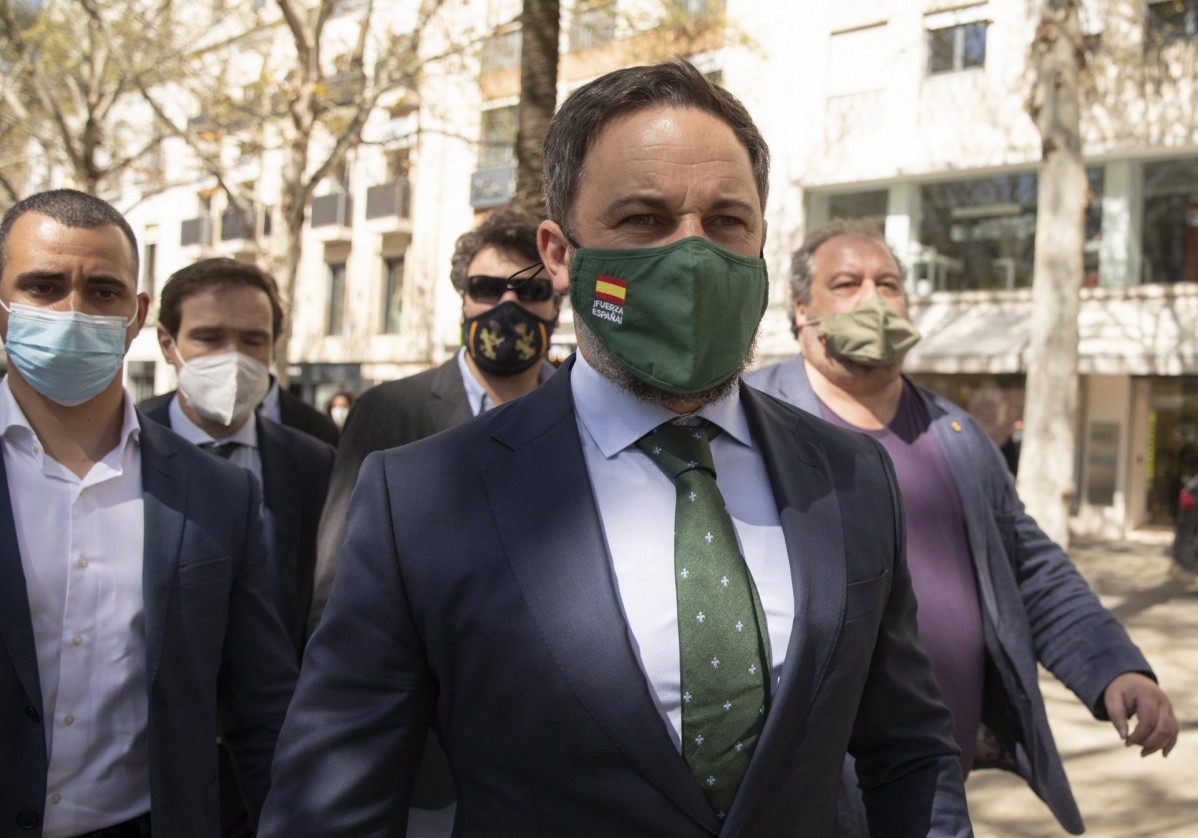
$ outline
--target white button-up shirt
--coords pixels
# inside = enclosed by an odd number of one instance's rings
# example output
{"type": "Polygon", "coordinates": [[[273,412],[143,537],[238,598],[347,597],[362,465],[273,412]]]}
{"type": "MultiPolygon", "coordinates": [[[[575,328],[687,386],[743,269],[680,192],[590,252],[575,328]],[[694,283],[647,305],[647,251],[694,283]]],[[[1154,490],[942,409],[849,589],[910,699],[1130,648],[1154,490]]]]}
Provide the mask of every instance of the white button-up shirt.
{"type": "Polygon", "coordinates": [[[145,661],[145,617],[142,584],[144,525],[139,428],[130,397],[125,393],[123,424],[119,444],[81,478],[48,456],[11,392],[7,378],[0,382],[0,435],[18,545],[33,623],[49,760],[43,838],[64,838],[122,822],[149,810],[148,704],[145,661]]]}
{"type": "MultiPolygon", "coordinates": [[[[639,661],[676,745],[681,751],[681,693],[673,528],[676,498],[674,482],[634,443],[658,425],[679,417],[669,409],[641,401],[600,374],[578,353],[570,376],[584,455],[612,562],[617,592],[639,661]]],[[[723,431],[710,443],[719,488],[726,502],[745,562],[756,584],[766,618],[774,691],[781,679],[794,616],[794,601],[789,560],[775,500],[760,452],[753,445],[738,390],[727,397],[696,412],[723,431]]]]}

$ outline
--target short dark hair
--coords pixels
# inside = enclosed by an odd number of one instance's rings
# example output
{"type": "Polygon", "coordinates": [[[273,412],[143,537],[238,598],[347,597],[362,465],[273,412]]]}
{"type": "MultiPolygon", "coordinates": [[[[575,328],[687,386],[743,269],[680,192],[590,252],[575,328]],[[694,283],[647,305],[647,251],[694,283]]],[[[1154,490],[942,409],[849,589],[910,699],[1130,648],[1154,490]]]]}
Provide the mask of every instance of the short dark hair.
{"type": "Polygon", "coordinates": [[[886,249],[898,269],[900,279],[905,290],[906,267],[884,236],[883,231],[875,221],[868,219],[850,219],[837,217],[820,226],[808,234],[792,259],[790,284],[791,302],[789,316],[793,335],[798,336],[798,327],[795,320],[794,303],[799,302],[806,306],[810,301],[812,284],[815,272],[814,259],[815,252],[830,240],[843,235],[859,236],[879,243],[886,249]]]}
{"type": "Polygon", "coordinates": [[[281,338],[284,321],[284,314],[277,285],[272,276],[254,265],[227,258],[211,258],[199,261],[173,273],[162,289],[158,317],[158,321],[172,337],[177,337],[181,322],[183,302],[188,298],[204,292],[239,286],[255,288],[265,292],[270,302],[272,313],[272,341],[281,338]]]}
{"type": "Polygon", "coordinates": [[[767,198],[770,156],[767,144],[743,104],[728,91],[714,84],[690,63],[679,59],[665,63],[617,70],[586,84],[568,97],[549,125],[543,149],[545,205],[549,219],[568,229],[586,156],[603,127],[618,117],[653,106],[663,105],[678,108],[693,108],[709,113],[725,122],[748,152],[761,207],[764,213],[767,198]]]}
{"type": "Polygon", "coordinates": [[[529,264],[540,263],[540,257],[536,242],[538,222],[527,214],[513,207],[506,207],[491,212],[479,226],[460,236],[457,240],[451,262],[450,278],[456,291],[464,295],[466,291],[469,264],[481,250],[488,246],[514,251],[527,259],[529,264]]]}
{"type": "Polygon", "coordinates": [[[67,227],[81,229],[96,229],[108,225],[116,226],[124,235],[130,246],[135,283],[139,272],[140,264],[138,245],[135,234],[124,216],[108,203],[101,199],[83,192],[71,189],[56,189],[42,192],[29,196],[10,207],[0,220],[0,272],[4,268],[8,238],[12,227],[19,217],[29,213],[44,215],[67,227]]]}

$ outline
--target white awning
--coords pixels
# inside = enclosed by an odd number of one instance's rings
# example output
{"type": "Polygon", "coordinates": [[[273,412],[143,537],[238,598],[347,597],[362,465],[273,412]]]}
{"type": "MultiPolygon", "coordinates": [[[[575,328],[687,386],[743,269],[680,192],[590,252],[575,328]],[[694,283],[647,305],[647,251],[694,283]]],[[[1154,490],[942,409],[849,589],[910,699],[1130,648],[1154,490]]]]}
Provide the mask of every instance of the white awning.
{"type": "MultiPolygon", "coordinates": [[[[1083,289],[1079,323],[1079,372],[1085,374],[1166,375],[1198,374],[1198,286],[1179,284],[1113,288],[1083,289]]],[[[940,293],[911,301],[911,316],[925,337],[910,352],[903,368],[910,372],[951,373],[1017,373],[1026,371],[1031,309],[1031,289],[1013,291],[940,293]]]]}

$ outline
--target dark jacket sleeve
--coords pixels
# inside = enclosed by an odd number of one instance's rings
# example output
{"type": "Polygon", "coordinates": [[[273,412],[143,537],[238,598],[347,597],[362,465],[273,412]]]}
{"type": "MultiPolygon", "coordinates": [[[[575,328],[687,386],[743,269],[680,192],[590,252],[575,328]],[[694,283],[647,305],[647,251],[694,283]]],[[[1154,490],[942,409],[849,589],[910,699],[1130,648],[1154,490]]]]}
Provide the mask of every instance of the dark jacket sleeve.
{"type": "Polygon", "coordinates": [[[293,647],[277,611],[267,564],[268,559],[259,509],[261,504],[257,481],[246,471],[248,523],[232,585],[218,690],[218,710],[222,740],[230,751],[241,792],[252,822],[256,823],[270,783],[270,768],[277,740],[298,676],[293,647]]]}
{"type": "Polygon", "coordinates": [[[379,454],[366,459],[349,511],[348,536],[341,558],[344,571],[336,576],[335,597],[305,652],[303,675],[281,736],[272,785],[258,833],[261,838],[293,838],[300,835],[353,836],[401,834],[436,698],[436,689],[407,600],[395,541],[383,457],[379,454]]]}

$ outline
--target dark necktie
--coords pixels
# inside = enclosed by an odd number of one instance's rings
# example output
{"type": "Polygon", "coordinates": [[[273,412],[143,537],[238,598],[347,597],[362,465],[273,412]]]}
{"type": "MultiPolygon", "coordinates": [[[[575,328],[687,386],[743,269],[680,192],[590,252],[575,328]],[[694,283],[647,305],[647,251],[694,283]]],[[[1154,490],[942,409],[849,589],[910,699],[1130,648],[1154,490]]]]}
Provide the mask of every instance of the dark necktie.
{"type": "Polygon", "coordinates": [[[230,459],[234,451],[243,445],[241,443],[233,441],[221,442],[210,442],[204,443],[199,446],[213,455],[226,459],[230,459]]]}
{"type": "Polygon", "coordinates": [[[676,496],[674,557],[681,672],[682,754],[717,816],[724,819],[743,779],[763,726],[769,699],[768,635],[763,611],[756,589],[739,549],[733,524],[716,482],[709,440],[719,434],[719,429],[705,421],[700,425],[663,424],[636,443],[675,482],[676,496]]]}

